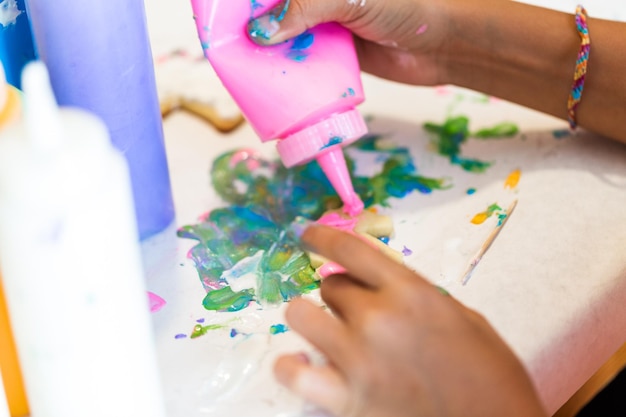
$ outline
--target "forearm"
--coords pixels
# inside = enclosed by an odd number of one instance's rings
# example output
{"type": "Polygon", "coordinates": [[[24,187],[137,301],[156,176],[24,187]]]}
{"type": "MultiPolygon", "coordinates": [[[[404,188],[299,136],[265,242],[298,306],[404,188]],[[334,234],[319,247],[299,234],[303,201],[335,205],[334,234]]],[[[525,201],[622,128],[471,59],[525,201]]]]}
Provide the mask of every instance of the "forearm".
{"type": "MultiPolygon", "coordinates": [[[[565,119],[567,118],[567,101],[572,85],[575,63],[581,40],[576,28],[573,15],[526,5],[507,0],[479,0],[470,2],[453,0],[449,3],[450,27],[450,38],[443,52],[445,67],[444,76],[449,83],[477,90],[565,119]]],[[[626,117],[626,24],[588,18],[591,47],[587,76],[582,98],[577,110],[577,121],[580,126],[626,143],[626,130],[621,126],[626,117]]]]}

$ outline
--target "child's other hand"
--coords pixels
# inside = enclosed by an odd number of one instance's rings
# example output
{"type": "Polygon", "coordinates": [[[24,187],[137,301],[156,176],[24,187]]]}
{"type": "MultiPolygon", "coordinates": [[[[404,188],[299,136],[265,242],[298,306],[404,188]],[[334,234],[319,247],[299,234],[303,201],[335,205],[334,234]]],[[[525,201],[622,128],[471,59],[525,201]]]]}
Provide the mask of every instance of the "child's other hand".
{"type": "Polygon", "coordinates": [[[302,237],[303,244],[317,253],[344,266],[349,273],[329,277],[321,284],[321,295],[335,316],[303,299],[292,300],[287,312],[287,320],[290,327],[301,334],[326,356],[328,364],[321,366],[311,365],[301,353],[281,357],[274,366],[278,380],[300,396],[340,417],[402,417],[427,416],[526,417],[545,416],[532,384],[517,358],[486,321],[478,314],[466,308],[410,270],[394,261],[354,236],[324,226],[315,226],[307,229],[302,237]]]}

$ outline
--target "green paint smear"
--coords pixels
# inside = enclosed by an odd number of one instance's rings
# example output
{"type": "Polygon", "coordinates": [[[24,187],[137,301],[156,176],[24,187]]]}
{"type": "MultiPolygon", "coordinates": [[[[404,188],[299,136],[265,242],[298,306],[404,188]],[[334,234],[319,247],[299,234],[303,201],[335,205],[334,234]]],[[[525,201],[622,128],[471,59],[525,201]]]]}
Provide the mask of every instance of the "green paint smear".
{"type": "Polygon", "coordinates": [[[485,212],[487,215],[487,217],[491,217],[494,213],[498,211],[502,211],[502,208],[496,203],[489,205],[485,212]]]}
{"type": "MultiPolygon", "coordinates": [[[[198,242],[189,252],[188,257],[193,260],[204,288],[207,292],[202,304],[206,309],[220,311],[238,311],[255,302],[264,307],[279,304],[318,288],[319,283],[306,253],[301,250],[295,237],[286,231],[297,216],[313,220],[317,219],[328,209],[340,207],[341,201],[316,162],[287,169],[278,161],[270,161],[255,156],[252,150],[236,150],[224,154],[215,159],[210,174],[214,189],[229,206],[213,210],[197,224],[184,226],[178,230],[178,237],[193,239],[198,242]],[[225,280],[220,278],[223,272],[231,269],[240,261],[255,254],[260,250],[264,251],[258,270],[256,290],[233,291],[225,280]]],[[[350,157],[346,158],[355,189],[367,207],[376,205],[390,206],[392,198],[401,198],[414,191],[426,193],[451,187],[445,180],[430,178],[419,175],[407,148],[383,148],[380,144],[381,136],[371,135],[360,140],[355,147],[367,152],[377,152],[384,163],[380,172],[370,177],[355,176],[355,163],[350,157]]]]}
{"type": "Polygon", "coordinates": [[[230,287],[227,286],[222,288],[210,291],[208,291],[203,301],[203,305],[207,310],[230,311],[237,311],[247,306],[254,298],[252,291],[248,290],[235,293],[230,287]]]}
{"type": "Polygon", "coordinates": [[[211,324],[204,326],[200,325],[196,325],[191,335],[190,336],[191,339],[193,339],[206,335],[209,331],[222,329],[227,327],[226,325],[216,324],[211,324]]]}
{"type": "Polygon", "coordinates": [[[449,117],[443,124],[437,124],[432,122],[428,122],[423,125],[425,130],[433,135],[433,142],[439,154],[448,157],[451,163],[459,166],[463,169],[470,172],[479,173],[485,172],[492,164],[491,162],[481,161],[477,159],[465,158],[461,156],[461,146],[466,142],[469,137],[475,137],[483,139],[494,138],[511,137],[518,133],[519,130],[517,126],[511,123],[501,123],[491,128],[482,129],[473,134],[470,134],[469,127],[469,119],[464,116],[449,117]]]}
{"type": "Polygon", "coordinates": [[[472,134],[472,137],[479,138],[479,139],[508,138],[515,136],[519,133],[519,128],[516,124],[509,122],[504,122],[494,126],[490,128],[484,128],[477,131],[472,134]]]}

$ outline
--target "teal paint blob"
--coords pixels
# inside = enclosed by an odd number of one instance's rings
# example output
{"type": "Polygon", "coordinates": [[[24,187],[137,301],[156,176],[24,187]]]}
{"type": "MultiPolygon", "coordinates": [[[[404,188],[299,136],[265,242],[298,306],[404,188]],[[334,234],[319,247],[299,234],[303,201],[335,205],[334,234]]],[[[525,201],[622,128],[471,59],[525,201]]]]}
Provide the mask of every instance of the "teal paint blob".
{"type": "Polygon", "coordinates": [[[343,143],[343,138],[339,137],[334,137],[330,139],[329,142],[320,148],[320,151],[331,147],[343,143]]]}
{"type": "Polygon", "coordinates": [[[349,88],[345,91],[347,92],[342,93],[342,98],[354,97],[356,95],[356,91],[352,88],[349,88]]]}
{"type": "Polygon", "coordinates": [[[571,134],[570,130],[566,129],[560,129],[552,131],[552,134],[555,139],[563,139],[569,137],[571,134]]]}
{"type": "MultiPolygon", "coordinates": [[[[210,174],[213,187],[228,206],[212,210],[196,224],[183,226],[177,232],[179,237],[196,240],[197,244],[188,252],[188,257],[193,261],[206,294],[202,303],[207,310],[224,311],[239,311],[254,302],[263,307],[279,304],[318,288],[319,282],[306,253],[300,248],[297,235],[292,232],[294,223],[317,220],[327,210],[341,206],[341,201],[316,161],[287,170],[279,161],[272,161],[259,157],[253,149],[239,149],[222,154],[214,160],[210,174]],[[253,256],[263,250],[257,269],[256,288],[235,292],[222,275],[232,269],[242,260],[253,256]]],[[[418,174],[407,148],[382,148],[378,142],[383,137],[373,135],[363,139],[356,145],[359,149],[380,154],[384,159],[382,171],[370,177],[354,175],[355,163],[350,157],[346,158],[355,189],[367,207],[375,205],[390,206],[391,198],[401,198],[415,191],[427,193],[448,188],[447,180],[424,177],[418,174]]]]}
{"type": "Polygon", "coordinates": [[[474,188],[469,188],[468,190],[467,188],[466,194],[468,195],[472,195],[476,193],[476,189],[474,188]]]}
{"type": "Polygon", "coordinates": [[[269,330],[271,335],[275,335],[285,333],[289,331],[289,329],[286,325],[282,324],[275,324],[277,325],[272,325],[269,330]]]}
{"type": "Polygon", "coordinates": [[[427,132],[431,133],[433,137],[432,141],[440,155],[448,157],[451,163],[459,166],[463,169],[470,172],[479,173],[485,172],[492,164],[491,162],[481,161],[477,159],[472,159],[461,157],[461,147],[471,136],[483,139],[494,138],[509,138],[515,136],[519,131],[517,126],[508,122],[499,124],[491,128],[482,129],[473,134],[470,134],[469,127],[469,119],[464,116],[449,117],[443,124],[438,124],[430,122],[425,123],[423,127],[427,132]]]}

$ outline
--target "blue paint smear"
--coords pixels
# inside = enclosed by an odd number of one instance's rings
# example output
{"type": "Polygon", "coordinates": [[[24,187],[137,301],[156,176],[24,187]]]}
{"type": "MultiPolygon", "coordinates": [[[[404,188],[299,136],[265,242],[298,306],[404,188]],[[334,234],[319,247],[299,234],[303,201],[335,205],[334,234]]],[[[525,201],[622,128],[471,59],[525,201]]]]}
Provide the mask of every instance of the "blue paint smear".
{"type": "Polygon", "coordinates": [[[470,189],[467,189],[466,193],[468,194],[466,195],[471,195],[475,194],[476,190],[475,188],[469,188],[470,189]]]}
{"type": "Polygon", "coordinates": [[[297,62],[302,62],[306,60],[309,56],[308,52],[304,52],[307,50],[313,45],[315,39],[314,34],[307,31],[293,39],[293,43],[286,57],[297,62]]]}
{"type": "Polygon", "coordinates": [[[383,243],[387,245],[389,244],[390,238],[386,236],[381,237],[377,238],[383,243]]]}
{"type": "Polygon", "coordinates": [[[185,334],[177,334],[173,337],[176,339],[182,339],[187,338],[187,335],[185,334]]]}
{"type": "Polygon", "coordinates": [[[309,32],[305,32],[295,38],[292,45],[291,50],[304,50],[308,49],[313,45],[314,41],[314,35],[309,32]]]}
{"type": "Polygon", "coordinates": [[[231,329],[230,336],[232,338],[236,337],[239,333],[236,329],[232,328],[234,329],[231,329]]]}

